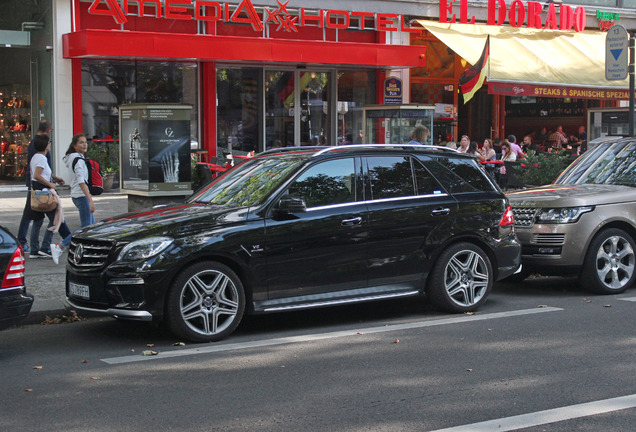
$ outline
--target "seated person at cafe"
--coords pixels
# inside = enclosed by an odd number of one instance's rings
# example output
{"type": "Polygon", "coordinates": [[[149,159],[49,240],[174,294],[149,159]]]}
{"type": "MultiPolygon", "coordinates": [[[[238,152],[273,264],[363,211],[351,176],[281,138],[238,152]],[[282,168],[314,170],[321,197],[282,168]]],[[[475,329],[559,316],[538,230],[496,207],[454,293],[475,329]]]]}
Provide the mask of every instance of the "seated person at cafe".
{"type": "Polygon", "coordinates": [[[521,147],[517,144],[516,143],[516,139],[515,135],[509,135],[507,139],[510,147],[511,149],[515,154],[516,155],[516,159],[519,159],[523,157],[523,152],[521,147]]]}
{"type": "Polygon", "coordinates": [[[493,141],[493,149],[494,149],[496,154],[499,155],[501,155],[502,151],[501,147],[503,139],[499,137],[495,137],[493,141]]]}
{"type": "Polygon", "coordinates": [[[527,153],[528,150],[532,150],[536,153],[540,153],[540,149],[537,144],[532,141],[532,137],[530,135],[526,135],[523,139],[522,147],[523,153],[527,153]]]}
{"type": "Polygon", "coordinates": [[[579,146],[578,153],[580,154],[587,150],[587,134],[584,126],[579,126],[578,130],[576,134],[570,136],[570,143],[574,144],[579,146]]]}
{"type": "Polygon", "coordinates": [[[548,135],[549,135],[546,127],[542,127],[540,131],[539,131],[535,134],[534,141],[539,142],[537,143],[542,143],[548,139],[548,135]]]}
{"type": "Polygon", "coordinates": [[[483,140],[483,144],[481,149],[479,149],[479,154],[481,159],[485,161],[489,161],[497,159],[496,158],[496,153],[493,147],[492,140],[491,142],[490,138],[486,138],[483,140]]]}
{"type": "Polygon", "coordinates": [[[560,124],[555,131],[549,135],[546,145],[554,149],[562,149],[564,145],[567,145],[568,141],[567,136],[563,133],[563,129],[560,124]]]}

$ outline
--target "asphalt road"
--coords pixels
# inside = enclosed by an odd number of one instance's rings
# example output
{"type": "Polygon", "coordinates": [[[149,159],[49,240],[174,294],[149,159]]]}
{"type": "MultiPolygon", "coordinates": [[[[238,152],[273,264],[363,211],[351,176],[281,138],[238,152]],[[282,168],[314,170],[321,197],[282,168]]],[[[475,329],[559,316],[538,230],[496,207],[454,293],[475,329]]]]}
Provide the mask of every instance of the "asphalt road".
{"type": "Polygon", "coordinates": [[[635,327],[636,287],[619,296],[591,296],[580,290],[571,279],[543,278],[515,285],[499,284],[481,310],[473,315],[451,315],[435,311],[423,300],[403,300],[317,310],[248,317],[231,337],[219,343],[172,345],[181,342],[166,331],[145,325],[98,318],[67,324],[31,325],[0,332],[0,430],[42,431],[167,431],[436,431],[452,428],[456,431],[632,431],[636,429],[636,343],[635,327]],[[155,351],[157,355],[144,356],[142,351],[155,351]]]}

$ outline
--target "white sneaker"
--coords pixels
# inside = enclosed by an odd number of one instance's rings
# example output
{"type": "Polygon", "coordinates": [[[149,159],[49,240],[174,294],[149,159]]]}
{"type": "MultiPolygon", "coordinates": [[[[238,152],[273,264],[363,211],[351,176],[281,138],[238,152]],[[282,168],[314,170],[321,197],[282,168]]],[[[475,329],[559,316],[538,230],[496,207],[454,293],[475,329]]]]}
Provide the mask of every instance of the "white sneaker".
{"type": "Polygon", "coordinates": [[[51,244],[51,255],[53,260],[55,264],[59,264],[59,259],[63,252],[63,248],[60,246],[56,244],[51,244]]]}

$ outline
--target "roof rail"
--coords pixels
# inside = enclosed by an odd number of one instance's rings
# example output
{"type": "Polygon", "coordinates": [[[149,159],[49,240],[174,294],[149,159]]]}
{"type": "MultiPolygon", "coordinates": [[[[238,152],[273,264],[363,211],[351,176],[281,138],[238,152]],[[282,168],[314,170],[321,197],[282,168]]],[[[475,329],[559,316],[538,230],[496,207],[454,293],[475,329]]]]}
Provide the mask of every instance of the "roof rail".
{"type": "Polygon", "coordinates": [[[301,151],[307,151],[320,150],[325,149],[330,147],[320,146],[292,146],[290,147],[281,147],[277,148],[269,149],[263,152],[257,154],[258,156],[265,155],[273,153],[301,151]]]}
{"type": "Polygon", "coordinates": [[[397,148],[401,149],[426,150],[432,150],[453,152],[457,153],[457,150],[447,147],[432,145],[408,144],[352,144],[354,145],[334,146],[323,148],[312,156],[314,157],[332,151],[368,148],[388,148],[393,149],[397,148]]]}

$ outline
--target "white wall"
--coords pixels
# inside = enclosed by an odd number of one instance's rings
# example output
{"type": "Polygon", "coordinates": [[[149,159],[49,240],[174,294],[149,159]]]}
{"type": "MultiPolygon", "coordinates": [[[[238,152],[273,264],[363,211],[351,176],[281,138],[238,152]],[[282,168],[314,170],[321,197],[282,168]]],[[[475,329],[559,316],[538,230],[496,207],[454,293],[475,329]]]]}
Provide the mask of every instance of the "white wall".
{"type": "Polygon", "coordinates": [[[72,60],[63,58],[63,50],[62,35],[72,31],[72,0],[53,0],[52,4],[53,28],[53,54],[52,58],[53,88],[53,129],[54,147],[52,151],[53,171],[56,175],[64,178],[68,185],[70,180],[70,175],[62,159],[71,141],[73,134],[72,78],[72,60]]]}

